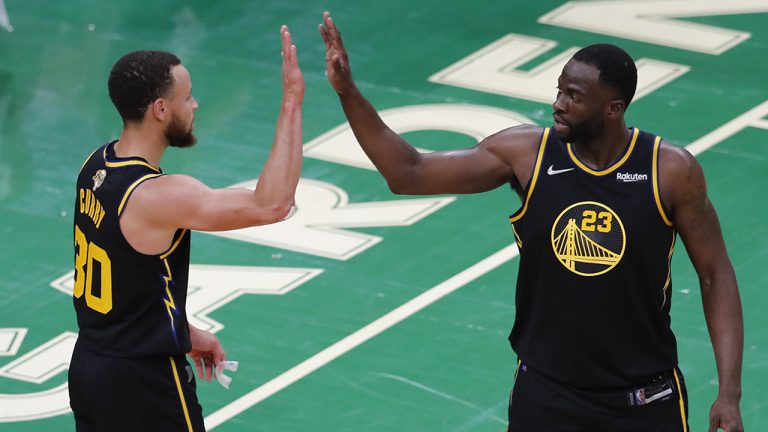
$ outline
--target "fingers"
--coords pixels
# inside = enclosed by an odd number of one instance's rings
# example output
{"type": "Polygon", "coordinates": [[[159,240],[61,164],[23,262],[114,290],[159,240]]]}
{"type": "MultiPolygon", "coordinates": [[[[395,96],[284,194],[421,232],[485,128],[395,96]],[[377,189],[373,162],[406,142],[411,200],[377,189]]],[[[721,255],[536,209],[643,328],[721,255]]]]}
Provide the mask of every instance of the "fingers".
{"type": "Polygon", "coordinates": [[[720,430],[727,432],[743,432],[743,426],[740,421],[731,420],[733,421],[722,419],[718,416],[710,417],[708,432],[716,432],[720,430]]]}
{"type": "Polygon", "coordinates": [[[281,32],[281,42],[282,46],[281,53],[285,64],[289,65],[293,67],[298,68],[298,61],[297,50],[296,46],[292,42],[292,38],[289,30],[287,25],[282,25],[280,30],[281,32]]]}
{"type": "Polygon", "coordinates": [[[343,42],[338,29],[332,19],[329,12],[323,12],[323,24],[319,24],[319,30],[328,49],[334,48],[339,49],[343,49],[343,42]]]}
{"type": "Polygon", "coordinates": [[[716,399],[712,405],[709,412],[709,423],[708,432],[717,432],[718,427],[720,422],[719,409],[719,399],[716,399]]]}
{"type": "Polygon", "coordinates": [[[324,24],[319,24],[318,26],[318,30],[325,44],[327,49],[331,49],[331,44],[329,38],[326,27],[325,28],[324,24]]]}
{"type": "Polygon", "coordinates": [[[298,68],[298,62],[297,49],[295,45],[291,45],[290,50],[290,62],[292,66],[298,68]]]}
{"type": "Polygon", "coordinates": [[[280,29],[281,37],[281,50],[284,57],[286,53],[291,44],[291,36],[287,26],[283,24],[280,29]]]}
{"type": "Polygon", "coordinates": [[[213,372],[214,362],[210,356],[206,356],[207,361],[205,361],[205,380],[206,382],[210,382],[212,378],[213,374],[213,372]]]}
{"type": "Polygon", "coordinates": [[[213,355],[208,353],[194,357],[195,369],[199,378],[209,382],[211,381],[213,374],[213,367],[216,363],[213,355]]]}
{"type": "Polygon", "coordinates": [[[326,46],[326,63],[335,70],[340,72],[345,69],[346,53],[339,31],[332,19],[329,12],[323,12],[323,24],[320,24],[318,28],[326,46]]]}
{"type": "Polygon", "coordinates": [[[204,375],[203,370],[202,361],[200,357],[196,357],[198,358],[194,358],[195,367],[197,372],[198,377],[202,380],[204,375]]]}
{"type": "Polygon", "coordinates": [[[219,365],[226,360],[226,353],[221,345],[219,344],[217,348],[213,351],[212,356],[213,361],[215,365],[219,365]]]}
{"type": "Polygon", "coordinates": [[[291,47],[293,46],[292,41],[291,35],[287,26],[286,25],[282,25],[280,30],[281,34],[281,51],[284,59],[289,59],[291,52],[291,47]]]}
{"type": "Polygon", "coordinates": [[[324,24],[327,31],[330,36],[338,36],[338,31],[331,17],[329,12],[325,11],[323,14],[323,24],[324,24]]]}
{"type": "Polygon", "coordinates": [[[741,420],[740,419],[738,420],[732,420],[725,423],[727,424],[721,425],[721,427],[725,432],[743,432],[744,428],[741,420]]]}

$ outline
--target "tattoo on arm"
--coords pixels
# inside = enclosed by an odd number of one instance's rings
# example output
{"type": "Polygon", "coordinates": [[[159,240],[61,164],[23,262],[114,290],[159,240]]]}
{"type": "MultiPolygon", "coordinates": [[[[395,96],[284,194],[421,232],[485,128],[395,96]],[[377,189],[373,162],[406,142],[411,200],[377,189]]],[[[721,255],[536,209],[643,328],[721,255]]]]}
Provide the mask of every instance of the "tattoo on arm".
{"type": "Polygon", "coordinates": [[[689,225],[689,230],[694,233],[703,244],[708,244],[712,234],[711,230],[717,227],[718,224],[714,208],[708,197],[704,176],[701,168],[693,155],[687,151],[685,151],[687,170],[684,182],[684,193],[682,194],[681,205],[682,209],[687,217],[689,225]]]}

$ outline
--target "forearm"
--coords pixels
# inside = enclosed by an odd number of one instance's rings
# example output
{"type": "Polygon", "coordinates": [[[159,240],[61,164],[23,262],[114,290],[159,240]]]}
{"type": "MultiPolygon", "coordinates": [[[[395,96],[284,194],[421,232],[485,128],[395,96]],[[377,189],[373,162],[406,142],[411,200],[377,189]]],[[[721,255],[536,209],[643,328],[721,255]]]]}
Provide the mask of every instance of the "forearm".
{"type": "Polygon", "coordinates": [[[268,208],[273,208],[278,212],[284,212],[283,217],[288,214],[294,202],[295,191],[301,174],[302,154],[302,119],[301,104],[293,101],[283,101],[277,123],[273,147],[259,179],[255,193],[259,205],[268,208]]]}
{"type": "Polygon", "coordinates": [[[743,349],[743,321],[742,310],[735,276],[732,270],[701,279],[702,300],[706,319],[717,363],[720,396],[737,399],[741,397],[741,376],[743,349]]]}
{"type": "Polygon", "coordinates": [[[419,152],[385,124],[375,109],[356,87],[352,86],[349,90],[339,95],[340,102],[355,136],[361,147],[394,191],[403,186],[413,182],[413,168],[422,160],[419,152]]]}

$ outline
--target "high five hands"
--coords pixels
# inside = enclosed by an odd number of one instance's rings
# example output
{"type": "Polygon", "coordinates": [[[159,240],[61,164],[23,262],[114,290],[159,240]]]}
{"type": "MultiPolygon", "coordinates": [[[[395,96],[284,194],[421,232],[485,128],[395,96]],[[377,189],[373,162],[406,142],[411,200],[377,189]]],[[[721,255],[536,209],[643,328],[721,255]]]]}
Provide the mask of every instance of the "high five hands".
{"type": "Polygon", "coordinates": [[[339,31],[332,19],[329,12],[324,12],[323,17],[323,23],[319,25],[319,31],[326,45],[326,73],[330,83],[336,92],[341,95],[354,88],[347,52],[345,48],[339,31]]]}

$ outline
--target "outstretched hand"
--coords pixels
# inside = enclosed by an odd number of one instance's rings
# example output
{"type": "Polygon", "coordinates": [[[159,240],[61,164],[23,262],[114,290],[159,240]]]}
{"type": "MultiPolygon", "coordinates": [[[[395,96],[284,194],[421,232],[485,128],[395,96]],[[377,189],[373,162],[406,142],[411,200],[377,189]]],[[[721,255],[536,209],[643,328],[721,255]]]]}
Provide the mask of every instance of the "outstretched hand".
{"type": "Polygon", "coordinates": [[[189,328],[192,348],[188,356],[193,359],[198,376],[206,381],[210,382],[213,376],[214,370],[214,366],[218,365],[226,359],[226,354],[218,338],[212,333],[198,329],[190,325],[189,328]]]}
{"type": "Polygon", "coordinates": [[[343,44],[340,33],[332,19],[329,12],[324,12],[323,17],[323,23],[319,25],[319,31],[326,45],[326,73],[330,83],[336,92],[340,95],[354,87],[347,52],[343,44]]]}
{"type": "Polygon", "coordinates": [[[283,25],[281,28],[281,41],[282,47],[281,51],[282,59],[282,69],[283,95],[284,101],[301,104],[303,100],[305,91],[305,83],[303,75],[298,65],[297,52],[296,46],[292,42],[291,35],[287,26],[283,25]]]}

